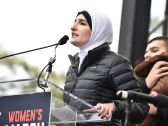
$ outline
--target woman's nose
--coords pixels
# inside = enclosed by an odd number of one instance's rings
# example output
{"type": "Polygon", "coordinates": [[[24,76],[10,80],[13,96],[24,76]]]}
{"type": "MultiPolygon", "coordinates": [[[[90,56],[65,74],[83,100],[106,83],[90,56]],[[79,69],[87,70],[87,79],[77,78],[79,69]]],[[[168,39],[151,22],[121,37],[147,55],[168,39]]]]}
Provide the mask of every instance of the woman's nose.
{"type": "Polygon", "coordinates": [[[71,26],[71,30],[73,31],[77,29],[77,27],[75,23],[71,26]]]}

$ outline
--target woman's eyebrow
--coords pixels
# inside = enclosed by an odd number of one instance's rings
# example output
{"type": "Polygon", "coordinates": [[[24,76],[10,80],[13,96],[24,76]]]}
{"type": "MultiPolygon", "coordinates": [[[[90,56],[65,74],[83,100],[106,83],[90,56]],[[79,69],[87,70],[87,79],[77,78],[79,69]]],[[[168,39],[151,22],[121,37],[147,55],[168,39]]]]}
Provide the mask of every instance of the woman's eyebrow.
{"type": "Polygon", "coordinates": [[[83,19],[75,19],[76,22],[77,20],[81,22],[87,22],[87,20],[83,19]]]}

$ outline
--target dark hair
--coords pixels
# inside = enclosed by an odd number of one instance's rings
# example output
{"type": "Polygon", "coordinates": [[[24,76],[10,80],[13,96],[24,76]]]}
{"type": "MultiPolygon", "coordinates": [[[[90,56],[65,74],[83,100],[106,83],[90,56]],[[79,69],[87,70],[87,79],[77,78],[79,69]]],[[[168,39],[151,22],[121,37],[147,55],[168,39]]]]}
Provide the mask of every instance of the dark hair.
{"type": "Polygon", "coordinates": [[[164,41],[168,48],[168,37],[164,36],[158,36],[160,37],[156,37],[147,42],[147,44],[149,44],[153,42],[153,41],[160,40],[164,41]]]}

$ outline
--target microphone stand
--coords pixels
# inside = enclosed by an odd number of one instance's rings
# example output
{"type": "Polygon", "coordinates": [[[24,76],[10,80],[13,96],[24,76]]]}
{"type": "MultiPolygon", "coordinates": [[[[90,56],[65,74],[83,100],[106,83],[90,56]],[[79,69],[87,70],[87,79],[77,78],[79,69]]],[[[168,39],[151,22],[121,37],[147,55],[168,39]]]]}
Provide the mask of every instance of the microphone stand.
{"type": "Polygon", "coordinates": [[[62,37],[56,45],[55,48],[55,54],[53,58],[51,57],[48,63],[42,70],[38,77],[38,82],[37,80],[38,85],[42,90],[43,88],[44,93],[45,91],[45,89],[47,86],[49,76],[52,71],[52,65],[56,60],[56,48],[60,45],[64,45],[69,39],[70,38],[66,35],[62,37]],[[46,71],[45,79],[44,79],[43,83],[40,83],[40,78],[44,70],[48,65],[48,67],[46,71]]]}
{"type": "Polygon", "coordinates": [[[25,79],[21,79],[13,80],[1,81],[0,80],[0,84],[7,83],[13,82],[12,83],[16,82],[29,81],[36,81],[38,79],[34,78],[27,78],[25,79]]]}
{"type": "Polygon", "coordinates": [[[45,81],[44,79],[41,85],[43,87],[47,87],[45,88],[49,87],[47,86],[49,75],[52,71],[52,66],[53,64],[56,60],[56,54],[53,59],[52,56],[49,60],[47,70],[46,68],[46,72],[49,74],[46,74],[45,79],[45,81]]]}
{"type": "Polygon", "coordinates": [[[53,46],[55,46],[55,54],[54,58],[50,58],[49,62],[48,63],[43,69],[38,77],[38,82],[37,82],[39,87],[43,89],[45,93],[45,88],[44,87],[48,86],[46,84],[48,80],[49,76],[50,72],[51,74],[52,68],[52,64],[55,62],[56,58],[56,47],[57,49],[58,45],[62,45],[66,44],[66,43],[69,39],[70,38],[66,35],[62,37],[58,42],[58,43],[43,47],[34,49],[21,52],[9,55],[8,55],[1,57],[0,56],[0,60],[5,58],[21,54],[33,51],[42,49],[47,48],[53,46]],[[47,66],[48,66],[46,73],[45,80],[46,81],[41,84],[40,83],[40,78],[42,74],[42,73],[47,66]]]}
{"type": "Polygon", "coordinates": [[[131,107],[131,100],[127,99],[129,100],[126,101],[127,103],[125,110],[125,117],[124,126],[132,126],[131,122],[130,121],[131,107]]]}
{"type": "Polygon", "coordinates": [[[54,46],[57,46],[59,44],[57,43],[55,44],[53,44],[51,45],[38,48],[25,51],[24,51],[17,53],[12,54],[1,57],[0,56],[0,60],[6,58],[10,57],[21,54],[34,51],[46,48],[54,46]]]}
{"type": "Polygon", "coordinates": [[[10,57],[21,54],[34,51],[46,48],[54,46],[57,47],[58,45],[62,45],[66,43],[69,39],[70,38],[66,35],[62,37],[58,42],[58,43],[47,46],[42,47],[38,48],[25,51],[24,51],[17,53],[12,54],[1,57],[0,56],[0,60],[6,58],[10,57]]]}

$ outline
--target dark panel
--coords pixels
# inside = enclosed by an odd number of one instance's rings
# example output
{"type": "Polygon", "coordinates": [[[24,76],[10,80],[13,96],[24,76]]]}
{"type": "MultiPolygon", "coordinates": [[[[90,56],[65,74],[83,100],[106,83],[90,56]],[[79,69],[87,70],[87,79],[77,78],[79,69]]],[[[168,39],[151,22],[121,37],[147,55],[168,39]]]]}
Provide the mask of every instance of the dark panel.
{"type": "Polygon", "coordinates": [[[150,14],[151,0],[123,0],[123,4],[121,22],[120,35],[119,40],[119,44],[118,53],[125,56],[126,57],[130,60],[134,67],[135,64],[143,59],[143,56],[146,48],[146,44],[148,36],[149,23],[150,19],[150,14]]]}
{"type": "Polygon", "coordinates": [[[168,36],[168,0],[166,1],[165,14],[165,18],[163,24],[163,34],[164,36],[168,36]]]}

